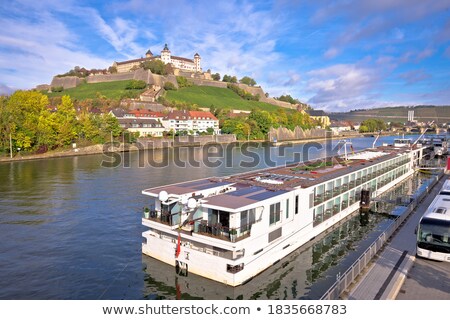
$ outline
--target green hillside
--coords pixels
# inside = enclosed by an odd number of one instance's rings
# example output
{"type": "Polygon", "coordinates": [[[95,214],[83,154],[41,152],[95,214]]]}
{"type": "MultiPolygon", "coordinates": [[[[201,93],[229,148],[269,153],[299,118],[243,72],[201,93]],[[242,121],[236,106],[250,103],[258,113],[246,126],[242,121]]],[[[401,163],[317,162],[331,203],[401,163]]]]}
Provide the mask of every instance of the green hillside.
{"type": "MultiPolygon", "coordinates": [[[[167,91],[165,98],[170,101],[175,102],[184,102],[190,104],[195,104],[201,107],[209,107],[213,105],[216,107],[251,111],[254,107],[255,108],[272,112],[277,110],[281,107],[262,102],[245,100],[229,89],[206,86],[193,86],[191,87],[181,88],[175,91],[167,91]]],[[[290,109],[283,109],[287,111],[290,109]]]]}
{"type": "Polygon", "coordinates": [[[104,96],[110,99],[119,99],[126,95],[132,95],[138,97],[140,93],[145,90],[127,90],[125,89],[130,80],[125,80],[123,81],[119,81],[96,83],[83,83],[78,86],[74,88],[66,89],[61,92],[48,93],[42,92],[50,97],[55,97],[59,96],[68,95],[73,99],[82,100],[95,98],[99,95],[104,96]]]}
{"type": "Polygon", "coordinates": [[[345,120],[359,122],[369,118],[380,118],[387,122],[407,122],[408,111],[414,110],[414,118],[421,122],[431,121],[433,120],[437,123],[446,123],[450,122],[450,106],[418,106],[416,107],[395,107],[359,110],[343,113],[332,113],[329,118],[336,120],[345,120]]]}

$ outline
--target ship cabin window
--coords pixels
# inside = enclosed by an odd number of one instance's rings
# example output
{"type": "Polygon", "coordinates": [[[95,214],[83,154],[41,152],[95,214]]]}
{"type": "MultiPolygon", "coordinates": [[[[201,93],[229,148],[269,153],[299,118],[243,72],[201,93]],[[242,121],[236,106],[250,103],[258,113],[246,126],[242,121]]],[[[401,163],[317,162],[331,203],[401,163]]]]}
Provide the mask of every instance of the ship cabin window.
{"type": "Polygon", "coordinates": [[[255,223],[255,209],[249,209],[251,210],[246,210],[241,212],[240,215],[240,233],[243,233],[250,230],[251,226],[255,223]]]}
{"type": "Polygon", "coordinates": [[[270,205],[270,216],[269,225],[270,225],[274,224],[280,221],[280,202],[270,205]]]}
{"type": "Polygon", "coordinates": [[[295,214],[298,214],[299,210],[299,195],[296,195],[295,198],[295,214]]]}
{"type": "Polygon", "coordinates": [[[320,205],[322,206],[318,206],[315,210],[314,208],[314,219],[313,226],[315,226],[321,223],[323,220],[324,205],[320,205]]]}
{"type": "Polygon", "coordinates": [[[286,199],[286,209],[285,207],[286,215],[286,219],[290,218],[289,217],[289,199],[286,199]]]}
{"type": "Polygon", "coordinates": [[[229,228],[230,213],[228,212],[214,209],[210,209],[210,210],[208,215],[209,225],[214,226],[218,226],[226,228],[229,228]]]}

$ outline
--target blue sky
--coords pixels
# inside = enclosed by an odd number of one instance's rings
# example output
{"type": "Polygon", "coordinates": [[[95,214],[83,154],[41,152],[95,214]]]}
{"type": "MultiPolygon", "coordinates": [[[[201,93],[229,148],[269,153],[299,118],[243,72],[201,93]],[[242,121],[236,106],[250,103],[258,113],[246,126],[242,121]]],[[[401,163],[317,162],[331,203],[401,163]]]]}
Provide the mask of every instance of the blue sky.
{"type": "Polygon", "coordinates": [[[450,0],[402,0],[290,1],[286,0],[272,1],[189,1],[167,0],[96,1],[21,0],[0,2],[0,93],[32,88],[39,84],[50,83],[53,75],[66,72],[76,66],[91,68],[106,68],[116,61],[139,58],[149,49],[157,55],[166,42],[174,55],[192,58],[197,51],[202,57],[202,67],[223,74],[252,77],[272,96],[288,94],[319,109],[335,111],[396,105],[412,105],[423,104],[450,105],[450,0]]]}

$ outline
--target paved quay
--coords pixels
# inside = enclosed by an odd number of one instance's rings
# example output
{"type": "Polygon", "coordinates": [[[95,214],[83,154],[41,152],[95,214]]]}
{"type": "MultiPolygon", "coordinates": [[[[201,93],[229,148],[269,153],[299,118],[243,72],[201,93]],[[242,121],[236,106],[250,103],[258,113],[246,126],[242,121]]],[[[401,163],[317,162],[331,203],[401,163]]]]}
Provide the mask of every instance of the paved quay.
{"type": "Polygon", "coordinates": [[[394,235],[376,260],[357,284],[349,292],[347,298],[350,300],[375,300],[404,299],[430,299],[435,300],[446,299],[450,299],[450,263],[431,261],[415,257],[416,249],[416,240],[415,229],[421,217],[440,190],[445,180],[449,178],[449,175],[444,175],[422,202],[414,210],[406,221],[394,235]]]}

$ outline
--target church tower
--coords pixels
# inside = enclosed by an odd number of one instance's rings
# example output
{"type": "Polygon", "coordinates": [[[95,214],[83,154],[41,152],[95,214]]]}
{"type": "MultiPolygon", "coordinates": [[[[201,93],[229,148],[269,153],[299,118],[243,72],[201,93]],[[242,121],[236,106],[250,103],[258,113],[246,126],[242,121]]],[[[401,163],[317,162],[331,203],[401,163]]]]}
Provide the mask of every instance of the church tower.
{"type": "Polygon", "coordinates": [[[199,54],[197,52],[194,56],[195,71],[197,72],[201,72],[201,58],[199,54]]]}
{"type": "Polygon", "coordinates": [[[146,52],[146,58],[150,58],[154,56],[153,55],[150,49],[146,52]]]}
{"type": "Polygon", "coordinates": [[[171,53],[166,43],[164,47],[164,48],[161,52],[161,60],[166,64],[172,63],[171,62],[171,53]]]}

